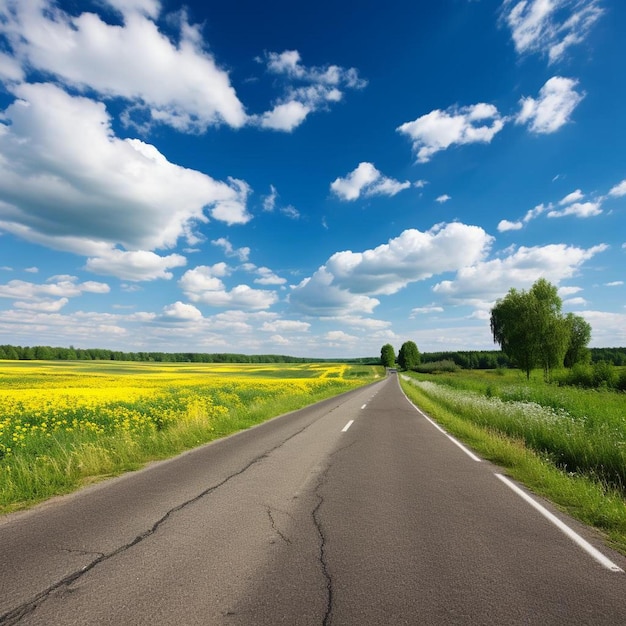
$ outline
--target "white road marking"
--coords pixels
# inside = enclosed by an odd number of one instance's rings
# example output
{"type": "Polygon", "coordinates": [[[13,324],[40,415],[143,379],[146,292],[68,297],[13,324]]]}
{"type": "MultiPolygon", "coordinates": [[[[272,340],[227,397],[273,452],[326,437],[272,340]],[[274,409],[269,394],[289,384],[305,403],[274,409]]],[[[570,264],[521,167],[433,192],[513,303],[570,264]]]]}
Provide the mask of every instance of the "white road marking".
{"type": "Polygon", "coordinates": [[[350,420],[344,427],[341,432],[346,432],[354,422],[354,420],[350,420]]]}
{"type": "Polygon", "coordinates": [[[511,481],[502,475],[496,473],[495,476],[527,502],[571,539],[580,547],[604,567],[615,572],[624,572],[624,570],[614,563],[573,530],[517,486],[511,481]]]}
{"type": "Polygon", "coordinates": [[[363,404],[365,405],[362,405],[361,409],[365,409],[367,405],[368,404],[363,404]]]}
{"type": "Polygon", "coordinates": [[[441,432],[456,445],[467,455],[473,460],[477,462],[482,462],[482,459],[474,454],[467,448],[457,440],[449,434],[439,425],[435,422],[416,406],[411,402],[411,404],[415,409],[418,413],[428,421],[436,428],[441,432]]]}

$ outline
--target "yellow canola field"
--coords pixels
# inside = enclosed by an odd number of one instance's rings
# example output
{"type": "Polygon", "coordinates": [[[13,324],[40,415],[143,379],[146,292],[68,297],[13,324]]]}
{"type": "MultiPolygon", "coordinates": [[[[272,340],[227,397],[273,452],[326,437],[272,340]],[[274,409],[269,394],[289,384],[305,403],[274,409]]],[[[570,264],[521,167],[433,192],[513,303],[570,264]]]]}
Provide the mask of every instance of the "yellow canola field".
{"type": "Polygon", "coordinates": [[[360,384],[357,377],[350,377],[351,367],[341,364],[233,364],[85,362],[24,362],[0,361],[0,459],[10,457],[18,451],[36,454],[46,446],[46,439],[71,436],[80,433],[97,435],[125,433],[132,435],[148,431],[161,431],[176,423],[187,420],[213,420],[261,403],[268,403],[289,395],[309,395],[330,387],[342,392],[360,384]]]}

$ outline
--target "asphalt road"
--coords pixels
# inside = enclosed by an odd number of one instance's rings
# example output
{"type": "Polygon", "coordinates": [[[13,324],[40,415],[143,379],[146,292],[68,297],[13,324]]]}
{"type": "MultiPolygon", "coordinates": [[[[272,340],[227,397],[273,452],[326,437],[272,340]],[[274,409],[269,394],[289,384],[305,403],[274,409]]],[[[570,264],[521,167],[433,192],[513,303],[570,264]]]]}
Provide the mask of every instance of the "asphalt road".
{"type": "Polygon", "coordinates": [[[312,625],[579,624],[626,625],[626,573],[626,559],[606,548],[595,533],[540,503],[605,556],[592,555],[501,480],[499,468],[470,456],[408,403],[394,374],[388,379],[277,419],[167,461],[47,503],[32,510],[0,519],[0,624],[57,625],[312,625]]]}

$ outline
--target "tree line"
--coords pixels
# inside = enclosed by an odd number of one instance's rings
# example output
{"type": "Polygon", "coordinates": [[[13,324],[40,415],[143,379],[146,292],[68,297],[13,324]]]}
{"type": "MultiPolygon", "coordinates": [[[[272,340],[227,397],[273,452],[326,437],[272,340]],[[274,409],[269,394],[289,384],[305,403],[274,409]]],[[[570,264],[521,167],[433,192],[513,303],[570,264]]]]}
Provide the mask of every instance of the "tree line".
{"type": "Polygon", "coordinates": [[[346,359],[330,359],[297,357],[286,355],[265,354],[261,355],[251,355],[235,353],[203,353],[181,352],[174,353],[160,352],[127,352],[96,348],[84,349],[71,347],[0,345],[0,360],[79,360],[112,361],[159,362],[194,363],[293,363],[338,362],[352,364],[378,364],[378,357],[361,357],[346,359]]]}

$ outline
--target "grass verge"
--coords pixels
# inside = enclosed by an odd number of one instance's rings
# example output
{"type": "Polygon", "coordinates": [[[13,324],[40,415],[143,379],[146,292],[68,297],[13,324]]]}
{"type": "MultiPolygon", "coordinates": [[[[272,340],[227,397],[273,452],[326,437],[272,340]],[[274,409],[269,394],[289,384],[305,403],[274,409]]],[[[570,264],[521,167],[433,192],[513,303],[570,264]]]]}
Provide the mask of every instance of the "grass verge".
{"type": "Polygon", "coordinates": [[[522,440],[508,436],[487,427],[471,423],[442,406],[413,385],[401,379],[401,386],[409,398],[450,433],[468,445],[484,458],[504,468],[507,474],[536,493],[548,499],[576,519],[599,530],[613,548],[626,555],[626,501],[619,491],[589,477],[565,472],[556,467],[539,453],[527,448],[522,440]]]}
{"type": "MultiPolygon", "coordinates": [[[[18,450],[0,463],[0,515],[28,508],[51,497],[69,493],[81,487],[125,472],[139,469],[148,463],[172,457],[185,451],[245,429],[275,417],[348,391],[350,386],[329,384],[320,386],[313,391],[293,392],[255,398],[245,402],[233,394],[233,404],[211,418],[199,413],[169,424],[164,428],[130,432],[122,430],[105,434],[78,430],[70,432],[59,431],[46,439],[46,447],[35,454],[18,450]]],[[[372,382],[363,376],[351,388],[372,382]]]]}

